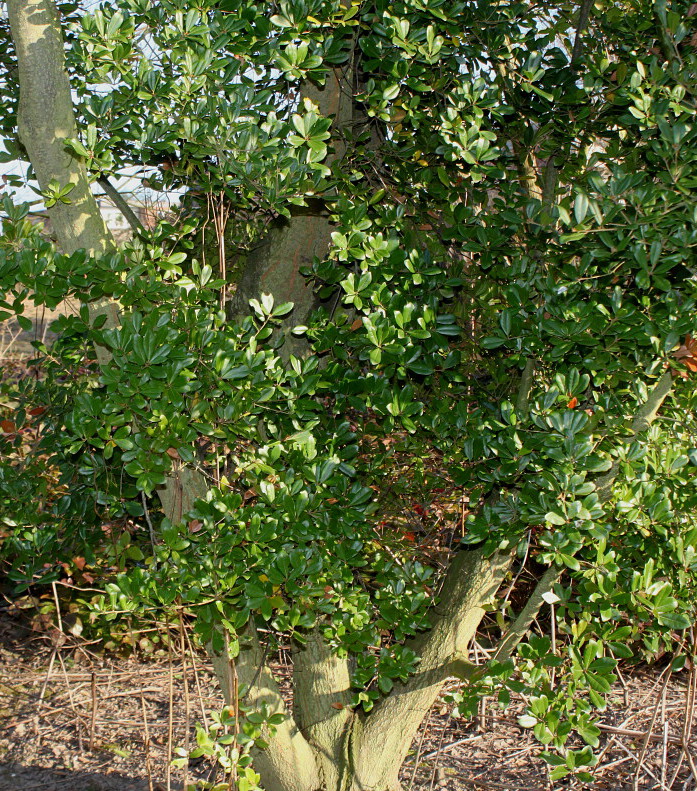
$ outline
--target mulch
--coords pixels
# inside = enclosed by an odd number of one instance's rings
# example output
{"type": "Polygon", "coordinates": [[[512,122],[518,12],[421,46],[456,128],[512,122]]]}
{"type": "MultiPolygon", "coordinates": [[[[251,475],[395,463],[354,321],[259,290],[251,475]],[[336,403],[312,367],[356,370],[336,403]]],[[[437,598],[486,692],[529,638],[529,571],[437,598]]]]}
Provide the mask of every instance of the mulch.
{"type": "MultiPolygon", "coordinates": [[[[222,707],[222,696],[207,658],[189,649],[154,658],[119,657],[95,651],[99,647],[57,632],[56,628],[35,632],[18,616],[5,607],[0,610],[0,791],[173,791],[197,780],[213,782],[224,779],[207,760],[191,762],[186,772],[168,768],[174,748],[193,746],[196,722],[209,721],[210,713],[222,707]]],[[[613,690],[611,705],[601,718],[602,741],[596,782],[588,788],[618,791],[689,791],[697,789],[697,727],[693,728],[696,670],[672,673],[665,667],[636,669],[622,677],[613,690]]],[[[485,701],[476,717],[467,721],[451,716],[451,707],[441,700],[433,707],[402,770],[403,791],[462,791],[476,789],[499,791],[554,791],[583,787],[563,780],[552,784],[540,755],[542,746],[516,722],[523,709],[520,700],[502,712],[492,701],[485,701]]],[[[282,680],[290,671],[283,651],[274,668],[282,680]]]]}

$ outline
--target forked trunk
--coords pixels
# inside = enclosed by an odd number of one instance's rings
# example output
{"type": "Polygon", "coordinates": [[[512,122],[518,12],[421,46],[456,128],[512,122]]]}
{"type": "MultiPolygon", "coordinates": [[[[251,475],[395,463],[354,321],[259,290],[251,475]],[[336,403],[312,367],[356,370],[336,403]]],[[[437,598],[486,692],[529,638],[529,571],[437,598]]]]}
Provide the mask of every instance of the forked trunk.
{"type": "Polygon", "coordinates": [[[282,712],[287,718],[274,734],[267,734],[269,748],[255,754],[255,765],[266,791],[398,791],[400,769],[420,726],[449,676],[467,676],[467,647],[510,565],[510,555],[499,553],[487,558],[479,548],[457,553],[446,576],[439,605],[433,610],[432,627],[409,644],[421,658],[416,674],[403,684],[399,683],[366,714],[351,708],[352,695],[349,659],[338,656],[323,639],[319,630],[311,632],[302,646],[296,645],[293,651],[293,712],[289,712],[271,671],[255,630],[250,627],[242,637],[240,655],[233,661],[224,656],[213,656],[215,671],[230,703],[231,691],[238,687],[249,689],[243,702],[253,708],[265,704],[271,712],[282,712]]]}

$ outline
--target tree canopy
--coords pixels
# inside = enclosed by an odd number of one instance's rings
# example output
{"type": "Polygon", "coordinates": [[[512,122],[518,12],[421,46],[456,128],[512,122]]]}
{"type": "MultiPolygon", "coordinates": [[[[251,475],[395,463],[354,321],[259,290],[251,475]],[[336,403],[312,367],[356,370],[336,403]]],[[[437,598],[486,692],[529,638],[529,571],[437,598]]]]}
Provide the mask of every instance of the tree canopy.
{"type": "Polygon", "coordinates": [[[0,318],[21,315],[29,299],[52,308],[68,297],[83,307],[55,323],[60,339],[49,349],[37,343],[42,375],[16,383],[0,443],[1,502],[7,575],[20,589],[57,579],[77,555],[96,568],[105,554],[102,525],[121,525],[122,546],[107,557],[121,569],[90,604],[94,613],[183,610],[209,651],[235,715],[243,718],[237,780],[241,791],[257,783],[249,755],[268,790],[390,789],[415,731],[448,677],[464,680],[455,701],[466,713],[481,694],[525,695],[529,713],[520,721],[548,746],[553,778],[588,778],[598,737],[592,709],[604,707],[617,660],[672,651],[684,661],[684,632],[694,621],[697,558],[695,396],[692,375],[697,369],[694,251],[697,242],[694,5],[681,0],[445,2],[362,0],[118,0],[90,8],[48,0],[8,0],[0,96],[6,159],[28,158],[50,220],[52,238],[28,221],[30,207],[4,195],[0,250],[0,318]],[[142,178],[146,188],[180,194],[179,207],[117,247],[99,215],[90,186],[123,173],[142,178]],[[278,636],[294,645],[293,712],[287,710],[267,663],[278,636]],[[413,530],[398,518],[400,500],[427,506],[435,492],[463,505],[434,528],[426,515],[413,530]],[[475,665],[468,647],[480,627],[488,661],[475,665]],[[28,450],[21,431],[33,428],[37,439],[28,450]]]}

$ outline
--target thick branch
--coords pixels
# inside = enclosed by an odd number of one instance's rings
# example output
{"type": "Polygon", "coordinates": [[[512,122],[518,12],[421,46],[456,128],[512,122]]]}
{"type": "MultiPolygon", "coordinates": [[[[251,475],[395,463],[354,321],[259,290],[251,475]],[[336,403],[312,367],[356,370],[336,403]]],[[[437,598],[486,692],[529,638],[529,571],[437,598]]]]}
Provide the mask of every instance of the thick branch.
{"type": "Polygon", "coordinates": [[[303,646],[294,645],[293,654],[293,676],[294,716],[301,731],[315,749],[325,787],[337,789],[350,785],[347,775],[349,764],[348,753],[351,731],[357,715],[350,708],[352,696],[349,663],[347,658],[338,656],[322,637],[321,629],[317,628],[309,634],[303,646]]]}
{"type": "Polygon", "coordinates": [[[493,599],[512,561],[511,554],[502,552],[487,557],[481,548],[458,552],[450,565],[434,614],[432,629],[411,641],[408,645],[421,657],[417,673],[404,684],[397,684],[391,694],[381,700],[357,730],[355,764],[359,786],[367,788],[397,788],[397,772],[409,748],[413,735],[439,694],[446,679],[454,675],[462,675],[469,644],[489,604],[493,599]],[[390,761],[376,761],[376,755],[390,755],[390,761]]]}
{"type": "Polygon", "coordinates": [[[534,372],[534,362],[529,358],[526,360],[519,384],[515,407],[519,419],[523,417],[528,410],[529,402],[529,396],[532,385],[534,372]]]}
{"type": "Polygon", "coordinates": [[[8,0],[10,27],[17,54],[20,89],[18,120],[19,139],[27,151],[41,189],[46,190],[53,179],[63,186],[74,184],[67,204],[58,202],[47,211],[60,246],[68,254],[81,248],[96,256],[116,247],[90,189],[85,168],[82,162],[70,153],[65,144],[68,139],[77,137],[70,87],[64,63],[64,47],[58,12],[52,0],[8,0]]]}
{"type": "MultiPolygon", "coordinates": [[[[660,409],[671,390],[673,378],[670,370],[666,370],[651,391],[647,400],[637,412],[632,422],[632,434],[624,444],[630,444],[642,433],[648,429],[655,419],[660,409]]],[[[607,473],[596,480],[596,491],[601,503],[607,502],[612,494],[612,488],[619,472],[619,462],[615,461],[607,473]]]]}
{"type": "Polygon", "coordinates": [[[538,582],[533,592],[509,629],[497,647],[491,661],[503,662],[511,656],[518,644],[522,639],[536,617],[544,603],[544,595],[553,590],[554,585],[561,576],[563,569],[552,564],[545,572],[538,582]]]}
{"type": "Polygon", "coordinates": [[[268,666],[255,629],[252,624],[240,636],[240,653],[234,661],[224,652],[219,655],[209,649],[209,655],[227,701],[228,705],[237,705],[237,700],[233,699],[239,684],[244,705],[255,711],[266,705],[270,713],[282,713],[285,717],[272,736],[267,734],[269,745],[267,749],[255,752],[254,764],[262,779],[263,787],[268,791],[314,791],[320,787],[320,781],[317,764],[312,749],[287,711],[277,684],[268,666]]]}
{"type": "MultiPolygon", "coordinates": [[[[70,153],[65,141],[77,137],[69,80],[65,69],[64,48],[59,16],[53,0],[8,0],[10,29],[17,55],[20,90],[18,117],[18,135],[28,154],[41,189],[45,191],[54,180],[62,187],[74,185],[68,195],[69,203],[58,202],[46,210],[60,247],[67,255],[82,248],[91,255],[100,256],[115,248],[115,243],[105,224],[90,188],[84,164],[70,153]]],[[[118,326],[118,305],[109,299],[89,305],[92,318],[106,313],[108,327],[118,326]]],[[[102,364],[109,358],[104,348],[96,348],[98,359],[102,364]]]]}
{"type": "Polygon", "coordinates": [[[582,53],[582,36],[588,23],[590,13],[594,0],[582,0],[579,12],[579,17],[577,25],[575,38],[571,58],[571,66],[575,65],[582,53]]]}
{"type": "Polygon", "coordinates": [[[557,185],[558,174],[554,164],[554,158],[555,154],[553,151],[549,156],[544,168],[542,176],[542,201],[544,210],[549,214],[552,208],[555,204],[555,200],[557,185]]]}
{"type": "MultiPolygon", "coordinates": [[[[292,302],[295,309],[283,320],[282,327],[286,340],[281,352],[285,358],[292,353],[299,356],[307,351],[307,344],[305,338],[296,338],[289,333],[293,327],[304,323],[311,312],[320,304],[310,282],[300,273],[300,269],[310,267],[315,257],[322,259],[326,257],[331,239],[332,227],[325,209],[310,205],[309,210],[295,211],[289,219],[279,218],[260,245],[250,252],[243,272],[228,308],[228,314],[232,319],[247,315],[249,299],[271,292],[277,303],[292,302]]],[[[338,71],[334,69],[328,76],[323,89],[308,82],[302,86],[301,99],[310,99],[317,105],[322,116],[333,117],[332,138],[331,143],[334,150],[324,162],[328,165],[339,157],[343,150],[343,134],[352,117],[352,91],[338,71]]]]}

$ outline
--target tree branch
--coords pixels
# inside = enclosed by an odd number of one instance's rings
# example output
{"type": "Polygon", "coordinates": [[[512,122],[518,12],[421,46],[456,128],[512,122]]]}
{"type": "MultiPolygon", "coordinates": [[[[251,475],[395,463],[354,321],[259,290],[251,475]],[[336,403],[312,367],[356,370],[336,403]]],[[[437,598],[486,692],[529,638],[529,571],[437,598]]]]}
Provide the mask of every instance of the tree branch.
{"type": "MultiPolygon", "coordinates": [[[[105,224],[90,188],[84,164],[70,153],[65,144],[68,139],[77,138],[77,133],[68,76],[65,69],[64,46],[59,16],[53,0],[7,0],[10,29],[17,55],[20,90],[18,116],[18,136],[28,155],[41,189],[45,191],[53,180],[63,187],[73,184],[68,203],[58,202],[47,210],[59,246],[67,255],[81,248],[96,257],[115,249],[115,243],[105,224]]],[[[119,322],[118,304],[106,298],[88,305],[92,320],[105,313],[108,327],[117,327],[119,322]]],[[[95,347],[99,363],[105,363],[111,357],[105,348],[95,347]]]]}
{"type": "Polygon", "coordinates": [[[304,645],[293,644],[293,708],[295,719],[301,732],[315,749],[317,759],[326,788],[344,788],[347,780],[346,773],[350,764],[348,752],[352,727],[357,716],[351,707],[352,696],[349,663],[347,657],[340,657],[323,639],[320,627],[316,627],[308,636],[304,645]]]}
{"type": "Polygon", "coordinates": [[[58,202],[47,211],[62,250],[69,254],[80,248],[93,255],[100,255],[116,247],[105,224],[89,185],[84,164],[70,153],[65,144],[68,139],[78,137],[68,76],[65,70],[64,45],[58,12],[53,0],[7,0],[10,28],[17,55],[20,90],[18,116],[18,136],[27,152],[41,189],[46,190],[53,179],[63,187],[73,183],[68,203],[58,202]]]}
{"type": "MultiPolygon", "coordinates": [[[[546,570],[523,608],[500,642],[492,658],[493,661],[504,661],[510,657],[539,612],[544,602],[544,595],[551,591],[564,572],[565,567],[552,565],[546,570]]],[[[632,422],[632,434],[625,444],[629,444],[636,439],[639,434],[647,430],[656,417],[661,407],[672,388],[672,374],[668,369],[658,381],[652,390],[646,402],[639,409],[632,422]]],[[[605,503],[611,498],[613,485],[619,472],[619,464],[617,460],[606,474],[596,479],[596,490],[600,503],[605,503]]]]}
{"type": "Polygon", "coordinates": [[[97,181],[103,189],[105,193],[112,201],[122,214],[132,229],[136,232],[143,230],[144,226],[140,220],[118,190],[114,187],[106,176],[100,176],[97,181]]]}
{"type": "MultiPolygon", "coordinates": [[[[511,656],[518,644],[522,639],[539,612],[544,602],[544,595],[551,591],[563,572],[563,568],[552,565],[545,572],[538,582],[533,592],[497,647],[491,659],[496,662],[503,662],[511,656]]],[[[483,676],[483,668],[480,668],[479,674],[483,676]]]]}
{"type": "MultiPolygon", "coordinates": [[[[632,434],[624,444],[628,444],[632,442],[642,433],[648,429],[655,419],[661,407],[672,388],[673,378],[670,370],[666,370],[651,391],[646,402],[640,407],[632,421],[632,434]]],[[[612,487],[617,477],[619,470],[619,461],[615,461],[609,471],[596,480],[596,490],[601,503],[607,502],[612,494],[612,487]]]]}
{"type": "Polygon", "coordinates": [[[545,165],[542,176],[542,197],[543,209],[549,214],[552,208],[555,204],[555,200],[558,174],[554,164],[554,160],[555,152],[551,152],[545,165]]]}
{"type": "Polygon", "coordinates": [[[529,396],[532,385],[534,373],[534,363],[531,358],[527,358],[525,364],[520,381],[516,400],[515,409],[519,419],[528,412],[529,400],[529,396]]]}
{"type": "Polygon", "coordinates": [[[412,736],[438,696],[445,681],[449,677],[466,675],[472,670],[467,658],[468,646],[489,604],[493,599],[505,576],[512,560],[512,553],[498,552],[488,557],[481,547],[457,552],[447,572],[437,606],[433,610],[432,628],[406,644],[421,658],[417,672],[404,683],[397,683],[391,693],[378,702],[362,723],[357,724],[354,750],[360,758],[356,763],[357,786],[368,788],[398,788],[397,772],[410,746],[412,736]],[[390,761],[378,760],[378,756],[390,755],[390,761]]]}
{"type": "MultiPolygon", "coordinates": [[[[305,323],[308,316],[320,303],[311,283],[299,273],[301,268],[310,266],[315,258],[325,259],[334,229],[326,212],[315,210],[308,214],[294,214],[288,219],[283,218],[273,223],[263,241],[250,252],[234,293],[229,301],[227,311],[229,318],[239,318],[248,314],[250,298],[258,298],[263,291],[272,293],[277,304],[291,301],[295,307],[281,322],[281,331],[285,336],[285,341],[279,352],[285,360],[292,354],[303,357],[307,352],[307,340],[291,334],[292,327],[305,323]]],[[[332,150],[323,163],[329,165],[342,155],[344,148],[343,135],[352,118],[353,108],[353,91],[336,68],[329,71],[324,87],[319,87],[308,81],[301,86],[300,101],[308,99],[315,103],[324,118],[332,117],[331,138],[332,150]]]]}
{"type": "Polygon", "coordinates": [[[579,11],[579,15],[571,58],[570,64],[574,66],[582,54],[582,35],[588,23],[590,13],[594,0],[582,0],[579,11]]]}
{"type": "Polygon", "coordinates": [[[232,699],[238,684],[243,702],[253,710],[266,706],[270,713],[283,713],[284,721],[277,726],[274,735],[267,734],[268,748],[254,751],[254,765],[261,775],[264,788],[268,791],[314,791],[321,786],[316,760],[311,747],[299,730],[292,716],[288,713],[278,686],[268,665],[254,625],[250,624],[239,637],[240,645],[239,655],[233,660],[225,650],[220,654],[216,654],[209,645],[208,653],[228,704],[237,706],[237,700],[232,699]]]}

